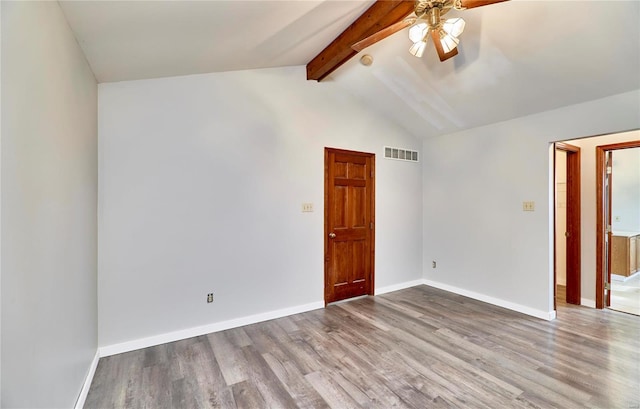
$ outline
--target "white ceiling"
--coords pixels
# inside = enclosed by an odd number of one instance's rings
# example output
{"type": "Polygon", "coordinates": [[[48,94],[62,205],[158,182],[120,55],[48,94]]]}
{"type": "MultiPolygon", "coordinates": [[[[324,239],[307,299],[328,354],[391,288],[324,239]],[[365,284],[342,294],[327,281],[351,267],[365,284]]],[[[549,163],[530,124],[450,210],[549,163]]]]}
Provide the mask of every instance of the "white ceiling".
{"type": "MultiPolygon", "coordinates": [[[[459,48],[459,55],[443,63],[439,62],[433,48],[429,47],[422,60],[411,56],[407,51],[410,43],[404,30],[363,51],[373,56],[374,64],[369,67],[361,66],[356,57],[337,70],[327,79],[418,136],[427,137],[489,124],[640,88],[640,1],[541,1],[513,0],[507,2],[465,11],[452,11],[448,16],[462,16],[467,23],[459,48]]],[[[61,6],[99,82],[105,82],[190,74],[306,64],[370,5],[373,1],[271,1],[217,1],[60,1],[61,6]]]]}
{"type": "Polygon", "coordinates": [[[109,82],[192,74],[285,66],[305,65],[371,5],[372,1],[291,1],[269,0],[247,1],[240,0],[222,1],[91,1],[82,0],[59,2],[99,82],[109,82]]]}

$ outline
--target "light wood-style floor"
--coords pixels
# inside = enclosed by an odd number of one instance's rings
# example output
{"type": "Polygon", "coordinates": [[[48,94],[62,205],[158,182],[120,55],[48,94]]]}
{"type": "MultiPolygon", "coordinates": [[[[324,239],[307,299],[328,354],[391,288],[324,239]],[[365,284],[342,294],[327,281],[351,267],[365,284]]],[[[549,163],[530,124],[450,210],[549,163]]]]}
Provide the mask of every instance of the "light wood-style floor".
{"type": "Polygon", "coordinates": [[[611,296],[611,304],[610,308],[616,310],[629,313],[631,314],[640,315],[640,274],[637,274],[625,282],[615,281],[615,280],[611,282],[612,295],[611,296]]]}
{"type": "Polygon", "coordinates": [[[319,310],[100,359],[85,408],[190,408],[209,407],[232,408],[447,408],[640,408],[640,317],[609,310],[598,310],[558,303],[558,318],[553,321],[540,320],[426,286],[420,286],[388,294],[360,299],[319,310]]]}

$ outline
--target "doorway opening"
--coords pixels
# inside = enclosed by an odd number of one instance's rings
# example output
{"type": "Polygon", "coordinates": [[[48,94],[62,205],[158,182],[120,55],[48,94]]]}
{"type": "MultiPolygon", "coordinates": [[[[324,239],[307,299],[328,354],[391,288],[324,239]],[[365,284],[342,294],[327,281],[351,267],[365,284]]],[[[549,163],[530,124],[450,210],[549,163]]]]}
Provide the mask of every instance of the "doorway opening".
{"type": "Polygon", "coordinates": [[[581,210],[580,197],[580,148],[566,143],[556,143],[554,155],[554,174],[555,186],[554,190],[555,202],[554,222],[555,232],[555,249],[554,253],[555,267],[554,282],[554,308],[556,308],[556,300],[570,304],[581,305],[581,219],[580,214],[581,210]]]}
{"type": "MultiPolygon", "coordinates": [[[[612,307],[612,298],[619,294],[621,298],[613,307],[616,309],[640,315],[640,208],[633,206],[630,213],[623,218],[627,219],[635,217],[639,219],[628,224],[621,223],[623,219],[617,197],[621,203],[627,199],[614,195],[624,193],[629,194],[636,187],[638,191],[634,194],[640,195],[640,176],[634,176],[635,185],[621,189],[615,188],[616,182],[622,179],[630,179],[623,173],[616,172],[616,153],[620,159],[633,148],[640,148],[640,140],[600,146],[596,146],[596,186],[597,190],[596,251],[596,308],[603,308],[612,307]],[[638,278],[638,286],[634,288],[634,278],[638,278]],[[625,305],[627,301],[631,304],[625,305]]],[[[636,172],[640,175],[640,158],[638,164],[632,166],[631,172],[636,172]]],[[[639,151],[632,151],[632,155],[639,151]]]]}

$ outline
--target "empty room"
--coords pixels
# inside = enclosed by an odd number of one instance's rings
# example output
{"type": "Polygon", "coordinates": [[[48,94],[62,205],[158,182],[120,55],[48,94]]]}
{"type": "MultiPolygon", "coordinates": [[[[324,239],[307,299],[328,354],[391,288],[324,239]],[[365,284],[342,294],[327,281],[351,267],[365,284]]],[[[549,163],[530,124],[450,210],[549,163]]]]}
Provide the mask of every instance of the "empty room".
{"type": "Polygon", "coordinates": [[[640,167],[619,162],[640,145],[640,1],[425,0],[87,1],[0,1],[0,407],[5,408],[627,408],[640,407],[640,316],[616,306],[625,290],[625,305],[640,305],[636,271],[640,265],[640,167]],[[622,271],[609,257],[625,248],[622,271]]]}

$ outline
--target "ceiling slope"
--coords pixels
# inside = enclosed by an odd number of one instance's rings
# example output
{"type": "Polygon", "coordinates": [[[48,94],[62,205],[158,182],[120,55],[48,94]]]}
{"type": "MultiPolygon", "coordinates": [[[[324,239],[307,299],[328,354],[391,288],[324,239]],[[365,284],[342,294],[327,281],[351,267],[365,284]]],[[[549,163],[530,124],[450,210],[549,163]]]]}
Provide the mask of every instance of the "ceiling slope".
{"type": "MultiPolygon", "coordinates": [[[[333,71],[321,68],[319,76],[360,99],[371,109],[400,124],[415,136],[426,137],[445,134],[640,89],[640,1],[580,1],[512,0],[488,6],[461,11],[453,10],[447,15],[463,17],[467,23],[458,48],[458,55],[441,63],[433,47],[428,47],[423,58],[415,58],[407,51],[411,44],[404,29],[361,51],[373,57],[373,65],[366,67],[353,57],[333,71]]],[[[285,66],[305,66],[369,8],[375,1],[341,1],[216,0],[212,1],[59,1],[60,5],[99,82],[107,82],[285,66]]],[[[383,13],[375,23],[354,36],[363,36],[398,18],[383,13]]],[[[408,3],[400,0],[392,0],[389,5],[408,3]]]]}
{"type": "Polygon", "coordinates": [[[210,1],[59,1],[60,5],[99,82],[107,82],[181,75],[286,66],[305,65],[371,5],[374,1],[324,1],[214,0],[210,1]]]}
{"type": "Polygon", "coordinates": [[[441,63],[433,47],[428,48],[423,58],[416,58],[407,52],[411,42],[405,29],[363,50],[359,55],[370,54],[375,62],[370,66],[362,66],[355,57],[332,73],[325,81],[334,81],[344,89],[365,101],[371,108],[403,125],[408,130],[419,137],[431,137],[498,122],[640,89],[640,1],[523,1],[514,0],[485,7],[461,11],[451,11],[449,15],[463,17],[467,23],[464,33],[460,36],[459,55],[441,63]]]}

